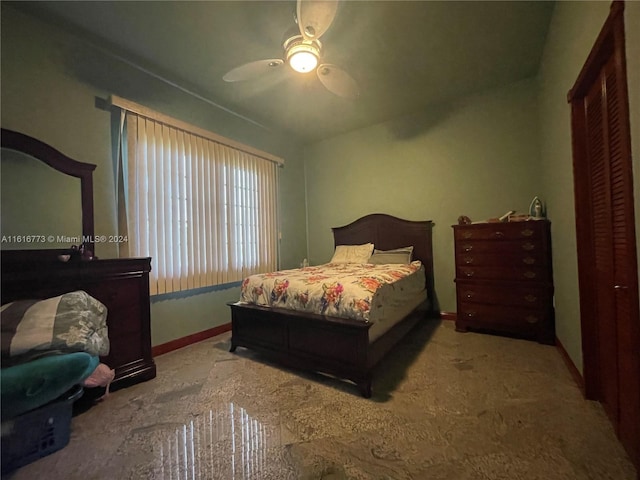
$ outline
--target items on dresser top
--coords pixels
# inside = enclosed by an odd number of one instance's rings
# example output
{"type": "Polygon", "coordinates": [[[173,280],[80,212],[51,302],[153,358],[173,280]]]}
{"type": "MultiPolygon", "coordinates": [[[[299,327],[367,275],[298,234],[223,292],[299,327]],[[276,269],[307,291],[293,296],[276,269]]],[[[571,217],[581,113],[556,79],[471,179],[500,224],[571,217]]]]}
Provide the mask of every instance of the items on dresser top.
{"type": "Polygon", "coordinates": [[[536,340],[542,343],[553,344],[555,339],[550,233],[550,222],[542,220],[505,223],[484,223],[465,225],[454,225],[457,309],[456,329],[463,332],[470,329],[508,334],[536,340]]]}

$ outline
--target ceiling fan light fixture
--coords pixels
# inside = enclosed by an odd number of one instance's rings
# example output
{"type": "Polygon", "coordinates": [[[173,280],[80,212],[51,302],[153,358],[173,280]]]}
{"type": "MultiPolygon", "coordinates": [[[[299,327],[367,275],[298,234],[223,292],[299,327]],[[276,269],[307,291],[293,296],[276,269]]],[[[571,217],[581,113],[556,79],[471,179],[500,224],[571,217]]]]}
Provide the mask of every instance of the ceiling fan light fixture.
{"type": "Polygon", "coordinates": [[[292,69],[300,73],[306,73],[314,70],[318,64],[318,60],[316,56],[311,52],[303,51],[299,51],[291,55],[288,60],[290,65],[292,69]]]}
{"type": "Polygon", "coordinates": [[[315,70],[319,62],[320,52],[320,46],[318,41],[304,41],[306,40],[296,41],[299,37],[289,40],[286,45],[286,58],[288,63],[294,71],[301,73],[307,73],[315,70]]]}
{"type": "Polygon", "coordinates": [[[294,72],[305,74],[315,71],[320,82],[328,91],[340,97],[348,99],[354,99],[358,97],[359,93],[358,85],[348,73],[338,66],[325,62],[323,55],[323,45],[319,39],[330,26],[334,19],[337,9],[337,0],[326,1],[304,0],[296,0],[295,25],[291,26],[282,37],[284,56],[280,58],[259,60],[243,64],[229,71],[223,76],[223,80],[229,82],[238,82],[252,78],[270,70],[275,70],[287,62],[294,72]]]}

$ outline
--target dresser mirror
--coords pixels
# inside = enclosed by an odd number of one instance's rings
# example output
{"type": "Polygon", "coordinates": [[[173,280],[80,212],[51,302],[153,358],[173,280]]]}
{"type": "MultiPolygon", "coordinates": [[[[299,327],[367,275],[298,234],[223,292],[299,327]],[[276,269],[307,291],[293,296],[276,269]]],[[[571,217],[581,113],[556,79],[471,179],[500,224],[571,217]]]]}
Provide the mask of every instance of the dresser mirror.
{"type": "Polygon", "coordinates": [[[57,171],[48,165],[29,155],[3,148],[1,152],[1,186],[0,231],[2,235],[1,250],[22,249],[68,248],[71,243],[78,243],[82,233],[82,219],[80,185],[80,180],[57,171]]]}
{"type": "Polygon", "coordinates": [[[76,161],[38,140],[26,135],[2,128],[1,135],[1,230],[3,251],[45,251],[68,249],[72,245],[93,243],[94,230],[92,175],[95,165],[76,161]]]}

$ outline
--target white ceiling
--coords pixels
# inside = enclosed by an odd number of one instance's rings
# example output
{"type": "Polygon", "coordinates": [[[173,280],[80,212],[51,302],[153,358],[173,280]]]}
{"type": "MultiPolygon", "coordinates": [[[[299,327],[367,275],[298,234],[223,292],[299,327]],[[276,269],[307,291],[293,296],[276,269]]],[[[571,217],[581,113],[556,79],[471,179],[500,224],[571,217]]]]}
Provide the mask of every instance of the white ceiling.
{"type": "Polygon", "coordinates": [[[537,73],[554,2],[501,1],[438,2],[432,1],[341,1],[334,23],[323,37],[324,61],[335,64],[348,71],[359,84],[361,95],[355,100],[342,99],[327,91],[313,74],[294,74],[287,66],[258,79],[239,83],[226,83],[221,78],[227,71],[246,62],[282,56],[282,42],[286,31],[294,26],[295,1],[215,1],[21,2],[14,4],[17,8],[63,26],[128,60],[215,103],[276,130],[295,135],[303,142],[311,142],[437,105],[455,98],[533,76],[537,73]]]}

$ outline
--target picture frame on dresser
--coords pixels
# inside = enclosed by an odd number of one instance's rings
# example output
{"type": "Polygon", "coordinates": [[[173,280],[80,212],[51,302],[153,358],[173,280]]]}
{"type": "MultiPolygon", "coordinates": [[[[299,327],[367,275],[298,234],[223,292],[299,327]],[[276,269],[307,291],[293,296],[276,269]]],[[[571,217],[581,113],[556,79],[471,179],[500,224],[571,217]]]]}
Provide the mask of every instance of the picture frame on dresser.
{"type": "MultiPolygon", "coordinates": [[[[42,248],[19,250],[3,250],[0,254],[0,299],[2,304],[23,299],[41,299],[53,297],[75,290],[84,290],[107,307],[107,325],[111,352],[100,360],[115,371],[115,377],[111,385],[111,391],[156,377],[156,368],[151,349],[149,277],[151,258],[90,259],[79,255],[79,251],[68,248],[42,248]]],[[[76,232],[82,237],[81,246],[93,253],[94,223],[92,175],[96,165],[75,161],[44,142],[19,132],[2,129],[0,138],[2,151],[10,150],[41,161],[53,169],[52,173],[58,172],[80,179],[80,204],[82,232],[76,232]]]]}
{"type": "Polygon", "coordinates": [[[553,304],[553,278],[551,257],[550,222],[545,219],[535,221],[484,223],[452,226],[454,232],[456,301],[457,305],[456,330],[460,332],[472,331],[496,333],[534,340],[544,344],[555,344],[555,316],[553,304]]]}

